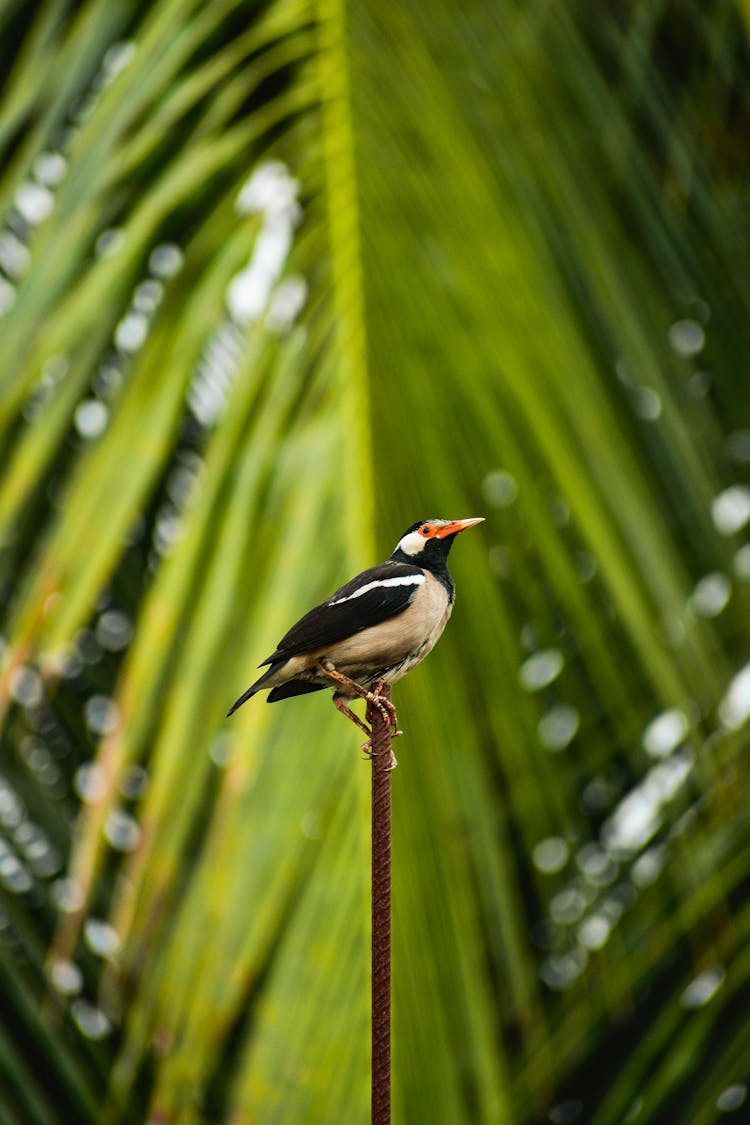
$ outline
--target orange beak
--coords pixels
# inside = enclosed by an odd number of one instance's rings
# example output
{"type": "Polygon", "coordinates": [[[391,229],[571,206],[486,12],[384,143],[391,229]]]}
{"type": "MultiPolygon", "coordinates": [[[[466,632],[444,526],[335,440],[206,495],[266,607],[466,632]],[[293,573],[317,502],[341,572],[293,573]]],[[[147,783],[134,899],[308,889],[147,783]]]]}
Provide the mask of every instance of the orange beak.
{"type": "Polygon", "coordinates": [[[445,524],[436,526],[434,532],[434,537],[443,538],[456,534],[465,530],[472,526],[484,521],[484,517],[477,517],[460,520],[451,521],[445,524]]]}

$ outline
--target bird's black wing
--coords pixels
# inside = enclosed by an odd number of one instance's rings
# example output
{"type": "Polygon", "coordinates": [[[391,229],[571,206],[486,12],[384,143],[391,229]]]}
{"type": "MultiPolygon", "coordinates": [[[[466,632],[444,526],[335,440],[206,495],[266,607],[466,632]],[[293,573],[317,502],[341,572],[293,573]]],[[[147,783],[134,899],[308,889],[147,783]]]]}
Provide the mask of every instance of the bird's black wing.
{"type": "Polygon", "coordinates": [[[401,613],[410,605],[417,593],[424,578],[423,572],[418,567],[403,563],[387,562],[362,572],[301,618],[284,636],[271,656],[262,662],[260,667],[282,661],[299,654],[314,651],[344,639],[401,613]]]}

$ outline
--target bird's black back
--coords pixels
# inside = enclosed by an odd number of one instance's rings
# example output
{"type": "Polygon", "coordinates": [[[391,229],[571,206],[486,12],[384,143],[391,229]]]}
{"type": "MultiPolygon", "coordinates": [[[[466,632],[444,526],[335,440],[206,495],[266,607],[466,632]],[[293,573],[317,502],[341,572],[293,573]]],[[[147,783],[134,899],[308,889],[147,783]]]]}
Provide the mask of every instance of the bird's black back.
{"type": "Polygon", "coordinates": [[[382,585],[385,581],[422,575],[420,567],[409,561],[392,559],[364,571],[338,589],[328,598],[303,616],[282,638],[273,654],[259,665],[272,664],[302,653],[308,653],[335,643],[395,616],[404,611],[414,598],[419,587],[417,583],[382,585]]]}

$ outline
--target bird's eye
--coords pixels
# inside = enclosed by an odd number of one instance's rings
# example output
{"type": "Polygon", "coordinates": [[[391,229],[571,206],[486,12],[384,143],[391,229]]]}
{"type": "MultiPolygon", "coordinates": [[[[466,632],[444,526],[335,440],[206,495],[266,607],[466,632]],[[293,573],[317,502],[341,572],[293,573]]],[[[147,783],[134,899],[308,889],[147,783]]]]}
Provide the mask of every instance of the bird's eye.
{"type": "Polygon", "coordinates": [[[428,537],[429,533],[429,525],[424,524],[419,530],[419,534],[424,537],[428,537]]]}

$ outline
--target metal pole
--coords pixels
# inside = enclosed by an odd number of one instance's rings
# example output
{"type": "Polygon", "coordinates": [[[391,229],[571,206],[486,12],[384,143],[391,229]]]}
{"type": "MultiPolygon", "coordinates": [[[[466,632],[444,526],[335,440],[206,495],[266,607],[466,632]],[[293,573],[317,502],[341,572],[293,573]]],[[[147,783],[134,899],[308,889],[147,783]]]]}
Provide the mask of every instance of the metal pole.
{"type": "MultiPolygon", "coordinates": [[[[367,716],[372,728],[372,1015],[372,1086],[371,1117],[372,1125],[390,1125],[391,1117],[391,774],[396,762],[392,752],[390,724],[378,707],[369,706],[367,716]]],[[[379,695],[390,700],[390,685],[381,685],[378,690],[379,695]]]]}

